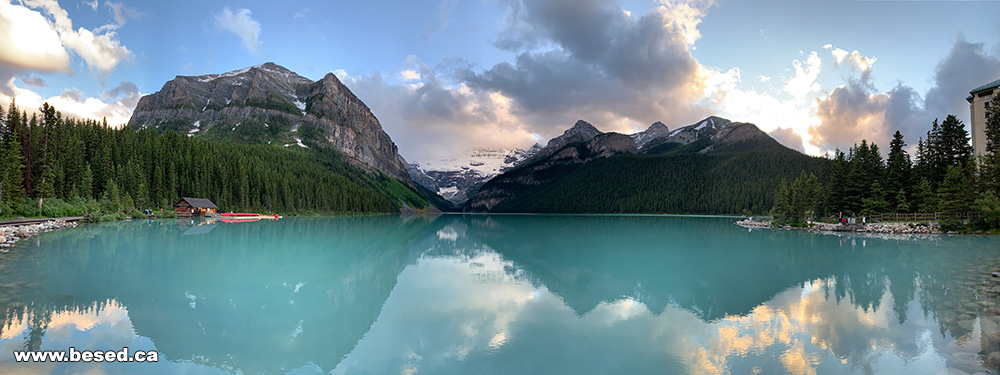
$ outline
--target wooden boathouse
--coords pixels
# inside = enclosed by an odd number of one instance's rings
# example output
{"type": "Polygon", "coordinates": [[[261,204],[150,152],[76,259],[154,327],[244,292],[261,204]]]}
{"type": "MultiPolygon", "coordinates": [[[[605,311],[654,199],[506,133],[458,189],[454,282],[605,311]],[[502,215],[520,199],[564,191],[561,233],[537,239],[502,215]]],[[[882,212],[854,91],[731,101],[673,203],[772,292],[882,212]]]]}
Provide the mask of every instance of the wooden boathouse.
{"type": "Polygon", "coordinates": [[[183,197],[178,202],[173,205],[176,215],[180,217],[205,216],[217,213],[218,208],[214,203],[207,199],[198,198],[183,197]]]}

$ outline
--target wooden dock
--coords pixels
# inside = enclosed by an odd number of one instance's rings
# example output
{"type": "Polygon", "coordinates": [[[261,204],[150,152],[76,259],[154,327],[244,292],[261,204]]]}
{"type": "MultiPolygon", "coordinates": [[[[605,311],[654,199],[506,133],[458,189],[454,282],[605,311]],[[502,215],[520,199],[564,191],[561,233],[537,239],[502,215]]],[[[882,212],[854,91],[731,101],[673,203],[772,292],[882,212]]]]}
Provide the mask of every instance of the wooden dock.
{"type": "Polygon", "coordinates": [[[58,220],[61,221],[72,222],[82,220],[87,217],[81,216],[75,217],[69,217],[47,218],[26,218],[22,219],[0,220],[0,226],[15,226],[35,224],[58,220]]]}

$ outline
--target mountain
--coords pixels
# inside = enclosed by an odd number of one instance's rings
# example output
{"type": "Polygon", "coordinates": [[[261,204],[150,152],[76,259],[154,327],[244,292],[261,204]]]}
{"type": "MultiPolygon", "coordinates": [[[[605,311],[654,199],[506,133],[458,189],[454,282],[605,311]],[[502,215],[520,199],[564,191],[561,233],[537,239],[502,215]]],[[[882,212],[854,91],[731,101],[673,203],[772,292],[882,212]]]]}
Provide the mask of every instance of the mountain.
{"type": "Polygon", "coordinates": [[[404,163],[412,179],[417,183],[456,204],[463,204],[469,197],[468,193],[489,179],[515,166],[536,154],[542,147],[537,144],[527,150],[521,149],[476,149],[466,152],[461,156],[429,161],[422,163],[404,163]]]}
{"type": "Polygon", "coordinates": [[[669,128],[661,122],[655,122],[644,131],[632,134],[629,136],[634,140],[636,147],[640,149],[651,141],[664,137],[669,136],[669,128]]]}
{"type": "Polygon", "coordinates": [[[376,169],[402,181],[410,180],[404,165],[399,161],[397,148],[368,107],[331,73],[317,81],[313,81],[271,62],[226,73],[197,76],[179,76],[168,82],[157,92],[141,98],[129,122],[129,126],[135,129],[152,128],[211,139],[254,144],[281,144],[287,147],[332,147],[347,157],[352,164],[366,170],[376,169]]]}
{"type": "Polygon", "coordinates": [[[569,144],[577,142],[586,142],[603,133],[585,120],[578,120],[572,127],[568,129],[561,135],[550,140],[545,147],[539,150],[530,157],[519,163],[519,165],[543,159],[552,155],[569,144]]]}
{"type": "MultiPolygon", "coordinates": [[[[782,178],[792,179],[802,171],[819,171],[824,165],[823,159],[808,156],[783,146],[752,124],[734,122],[714,116],[670,132],[655,124],[640,135],[627,136],[614,133],[599,134],[585,141],[577,138],[545,156],[531,160],[486,182],[466,204],[463,210],[483,212],[590,213],[663,213],[738,214],[748,211],[756,213],[766,212],[773,204],[773,196],[782,178]]],[[[578,129],[579,122],[569,130],[578,129]]]]}

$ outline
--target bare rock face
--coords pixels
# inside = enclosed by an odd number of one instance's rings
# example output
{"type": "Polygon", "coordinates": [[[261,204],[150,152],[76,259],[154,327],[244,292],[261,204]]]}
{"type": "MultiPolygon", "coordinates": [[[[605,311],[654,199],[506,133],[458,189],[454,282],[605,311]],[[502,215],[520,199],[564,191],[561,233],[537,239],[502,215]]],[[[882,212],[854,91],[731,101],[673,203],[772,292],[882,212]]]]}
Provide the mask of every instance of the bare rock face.
{"type": "Polygon", "coordinates": [[[307,147],[311,145],[331,146],[343,153],[355,165],[364,169],[376,169],[403,181],[410,180],[404,165],[399,161],[397,148],[368,107],[359,99],[332,73],[315,82],[274,63],[264,64],[226,73],[191,77],[179,76],[165,84],[160,91],[141,98],[129,122],[132,128],[155,128],[159,130],[173,130],[189,136],[213,134],[215,139],[231,139],[260,143],[280,142],[286,146],[307,147]]]}
{"type": "Polygon", "coordinates": [[[650,142],[660,138],[669,136],[669,131],[668,127],[659,121],[652,124],[644,131],[629,135],[635,141],[636,147],[640,149],[650,142]]]}
{"type": "Polygon", "coordinates": [[[535,152],[532,156],[521,161],[520,164],[526,164],[543,159],[552,155],[559,151],[569,144],[579,142],[586,142],[603,133],[592,125],[584,120],[578,120],[573,127],[568,129],[561,135],[550,140],[545,147],[535,152]]]}
{"type": "Polygon", "coordinates": [[[594,138],[586,144],[592,158],[601,158],[623,153],[634,154],[638,153],[637,146],[631,137],[618,133],[605,133],[594,138]]]}
{"type": "Polygon", "coordinates": [[[765,138],[771,137],[759,129],[756,125],[749,123],[732,123],[718,130],[716,134],[712,136],[712,140],[718,144],[722,144],[754,139],[765,138]]]}

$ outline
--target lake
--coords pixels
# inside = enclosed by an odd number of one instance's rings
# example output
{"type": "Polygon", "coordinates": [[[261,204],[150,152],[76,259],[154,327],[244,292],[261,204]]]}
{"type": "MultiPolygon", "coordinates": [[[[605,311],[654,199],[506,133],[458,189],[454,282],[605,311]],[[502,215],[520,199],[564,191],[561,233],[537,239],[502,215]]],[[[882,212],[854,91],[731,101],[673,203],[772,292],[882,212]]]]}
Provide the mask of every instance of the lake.
{"type": "Polygon", "coordinates": [[[718,217],[634,216],[447,215],[405,218],[394,216],[296,218],[246,223],[180,219],[103,223],[46,233],[21,241],[0,259],[0,373],[104,373],[482,374],[727,374],[939,374],[996,373],[1000,367],[1000,284],[989,272],[1000,271],[1000,238],[983,236],[871,237],[774,230],[749,230],[731,224],[737,219],[718,217]],[[70,346],[78,350],[157,350],[157,363],[16,363],[14,350],[67,350],[70,346]]]}

